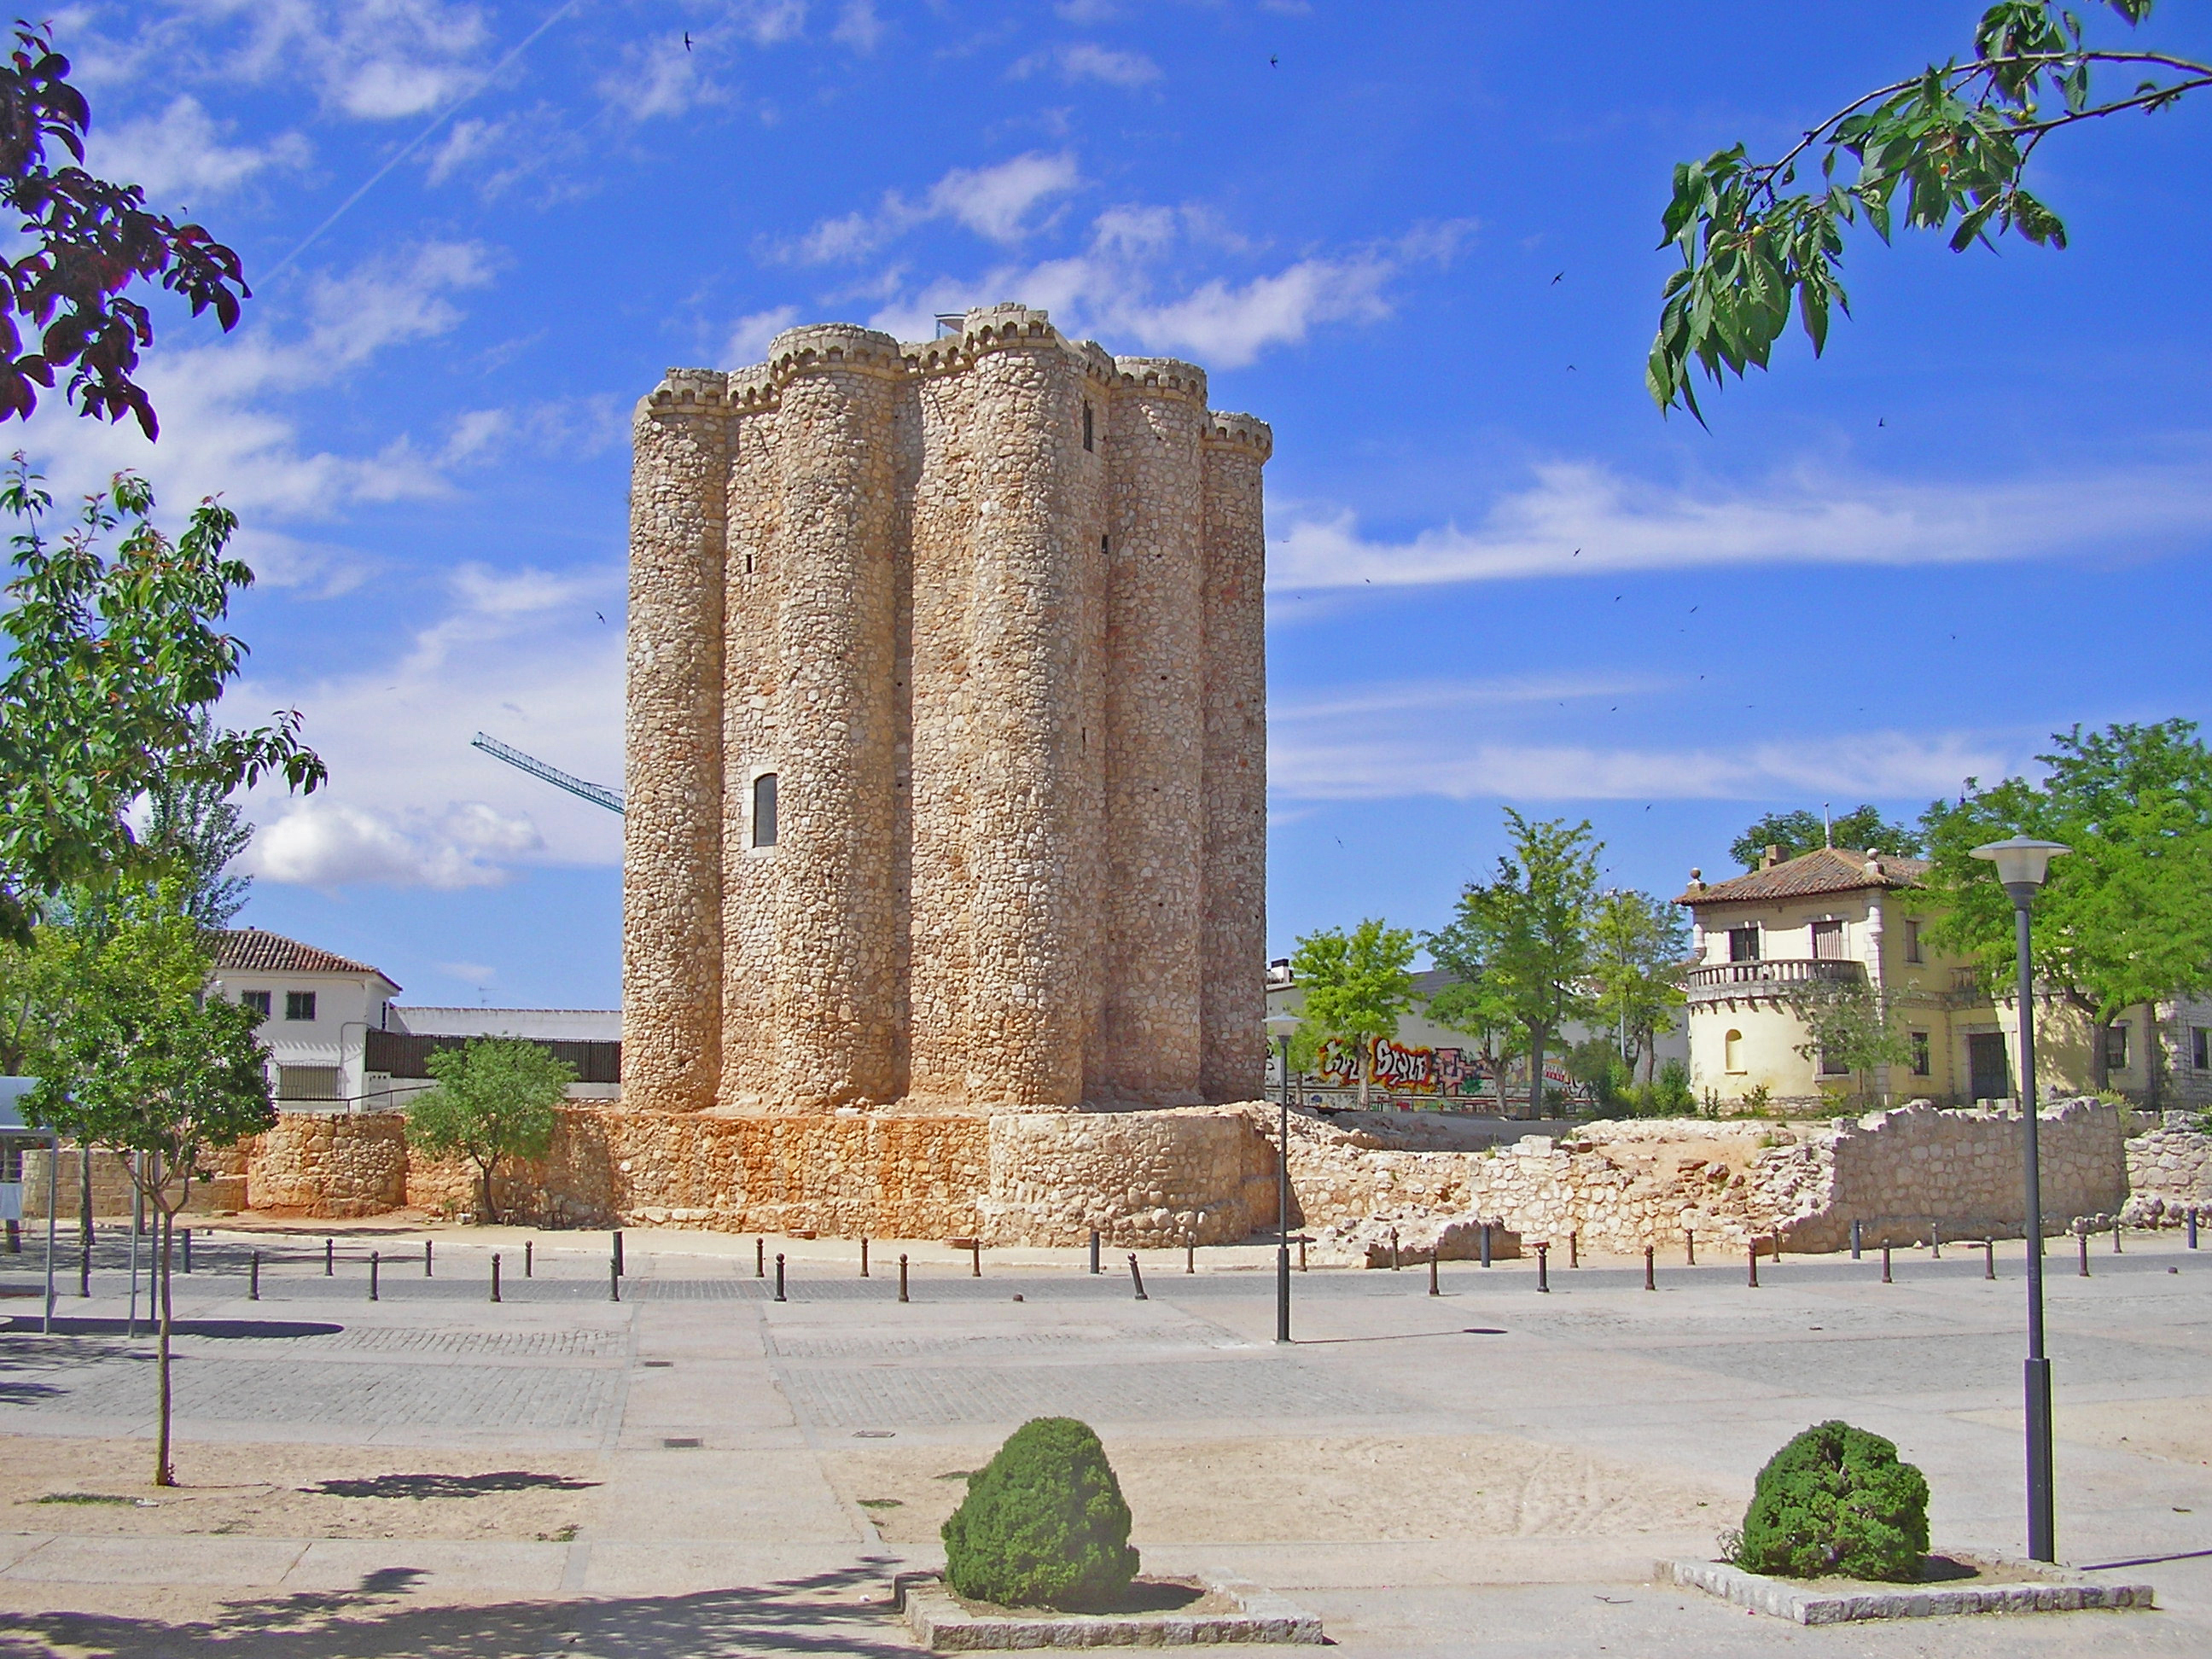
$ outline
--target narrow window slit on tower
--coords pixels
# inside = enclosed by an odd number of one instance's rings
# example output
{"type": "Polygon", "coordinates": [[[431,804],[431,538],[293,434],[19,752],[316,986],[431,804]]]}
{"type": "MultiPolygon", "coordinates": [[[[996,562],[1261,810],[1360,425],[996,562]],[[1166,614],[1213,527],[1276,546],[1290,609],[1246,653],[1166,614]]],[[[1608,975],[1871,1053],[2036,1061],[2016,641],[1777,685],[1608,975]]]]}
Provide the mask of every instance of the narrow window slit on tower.
{"type": "Polygon", "coordinates": [[[1086,400],[1083,406],[1083,438],[1084,448],[1087,451],[1093,451],[1095,447],[1094,436],[1094,417],[1092,405],[1086,400]]]}
{"type": "Polygon", "coordinates": [[[756,776],[752,787],[752,845],[756,848],[767,848],[777,845],[777,775],[770,771],[756,776]]]}

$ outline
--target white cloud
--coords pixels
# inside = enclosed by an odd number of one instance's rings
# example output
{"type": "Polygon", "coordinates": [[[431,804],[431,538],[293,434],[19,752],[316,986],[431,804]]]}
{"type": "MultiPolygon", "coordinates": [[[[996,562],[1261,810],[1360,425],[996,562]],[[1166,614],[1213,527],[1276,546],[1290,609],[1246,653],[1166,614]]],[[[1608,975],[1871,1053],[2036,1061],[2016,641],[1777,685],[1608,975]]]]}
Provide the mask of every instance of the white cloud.
{"type": "Polygon", "coordinates": [[[825,263],[860,258],[917,226],[934,221],[952,220],[988,240],[1012,245],[1035,233],[1030,215],[1042,203],[1073,190],[1082,180],[1073,154],[1031,152],[991,167],[948,171],[917,201],[888,191],[874,213],[856,212],[819,222],[803,237],[775,251],[780,258],[803,263],[825,263]]]}
{"type": "Polygon", "coordinates": [[[356,659],[321,678],[244,682],[228,696],[237,725],[271,707],[300,708],[307,739],[330,764],[331,785],[303,800],[266,788],[252,796],[249,810],[259,823],[250,867],[266,880],[328,886],[362,882],[445,888],[497,884],[519,863],[617,864],[622,822],[602,808],[574,799],[469,746],[479,729],[576,775],[618,787],[623,775],[623,568],[614,564],[570,572],[464,566],[447,579],[443,607],[385,661],[356,659]]]}
{"type": "Polygon", "coordinates": [[[1009,78],[1024,79],[1041,72],[1054,71],[1063,82],[1094,81],[1127,90],[1137,90],[1160,80],[1163,72],[1153,60],[1141,52],[1113,50],[1093,43],[1073,43],[1030,55],[1016,62],[1008,70],[1009,78]]]}
{"type": "Polygon", "coordinates": [[[759,363],[766,359],[769,345],[775,335],[798,324],[800,314],[798,307],[787,305],[750,313],[738,319],[729,337],[722,359],[726,364],[738,366],[759,363]]]}
{"type": "Polygon", "coordinates": [[[831,33],[834,40],[861,52],[872,52],[879,43],[884,32],[884,26],[877,14],[873,0],[848,0],[831,33]]]}
{"type": "Polygon", "coordinates": [[[391,120],[422,115],[450,102],[481,70],[494,34],[485,7],[443,0],[181,0],[173,14],[151,20],[118,55],[167,76],[191,65],[210,75],[313,87],[326,106],[360,120],[391,120]]]}
{"type": "Polygon", "coordinates": [[[188,201],[201,202],[228,193],[266,169],[295,169],[306,166],[312,154],[306,138],[295,132],[282,133],[261,146],[226,143],[236,124],[215,120],[194,97],[176,97],[160,114],[94,130],[88,145],[87,166],[95,175],[142,185],[154,200],[181,195],[188,201]]]}
{"type": "Polygon", "coordinates": [[[2069,475],[2045,470],[2008,480],[1907,484],[1803,467],[1750,489],[1668,487],[1628,479],[1596,463],[1559,461],[1536,467],[1534,485],[1498,499],[1474,529],[1448,524],[1395,544],[1364,538],[1350,511],[1296,518],[1271,541],[1268,581],[1277,590],[1417,585],[1720,566],[1788,563],[1905,566],[2035,556],[2212,531],[2212,459],[2193,457],[2174,464],[2069,475]]]}
{"type": "Polygon", "coordinates": [[[489,465],[522,448],[543,454],[580,458],[600,453],[628,437],[627,413],[614,397],[568,398],[465,411],[454,419],[437,458],[440,468],[489,465]]]}

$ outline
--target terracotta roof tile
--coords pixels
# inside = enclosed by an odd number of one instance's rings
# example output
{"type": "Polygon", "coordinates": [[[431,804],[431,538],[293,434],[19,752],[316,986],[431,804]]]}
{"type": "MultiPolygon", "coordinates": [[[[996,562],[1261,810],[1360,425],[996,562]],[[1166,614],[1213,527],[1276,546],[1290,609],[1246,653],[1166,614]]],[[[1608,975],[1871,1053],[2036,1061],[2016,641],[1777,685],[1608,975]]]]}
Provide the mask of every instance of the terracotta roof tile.
{"type": "Polygon", "coordinates": [[[216,935],[215,967],[218,971],[274,973],[325,973],[373,975],[393,983],[377,969],[259,928],[220,930],[216,935]]]}
{"type": "Polygon", "coordinates": [[[1693,906],[1714,902],[1760,902],[1879,888],[1893,889],[1917,886],[1929,866],[1924,860],[1893,855],[1881,856],[1877,871],[1874,855],[1848,849],[1824,848],[1766,868],[1715,884],[1695,885],[1683,892],[1674,902],[1693,906]]]}

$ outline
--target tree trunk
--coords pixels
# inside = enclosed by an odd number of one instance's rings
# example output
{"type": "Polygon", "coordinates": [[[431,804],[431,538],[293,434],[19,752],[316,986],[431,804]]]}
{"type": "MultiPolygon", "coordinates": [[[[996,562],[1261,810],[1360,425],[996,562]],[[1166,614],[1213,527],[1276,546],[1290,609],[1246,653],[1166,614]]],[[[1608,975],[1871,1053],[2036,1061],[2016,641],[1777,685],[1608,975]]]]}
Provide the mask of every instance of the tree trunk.
{"type": "Polygon", "coordinates": [[[1360,1062],[1358,1101],[1360,1110],[1368,1109],[1374,1059],[1373,1040],[1363,1037],[1360,1041],[1360,1062]]]}
{"type": "Polygon", "coordinates": [[[1542,1026],[1530,1026],[1529,1032],[1531,1041],[1529,1103],[1530,1119],[1541,1119],[1544,1085],[1543,1062],[1549,1031],[1542,1026]]]}
{"type": "MultiPolygon", "coordinates": [[[[178,1485],[171,1462],[172,1405],[171,1341],[173,1320],[171,1260],[173,1240],[173,1213],[157,1195],[155,1201],[159,1237],[157,1275],[160,1307],[157,1356],[159,1411],[156,1466],[154,1485],[171,1488],[178,1485]]],[[[162,1165],[156,1164],[157,1175],[162,1172],[162,1165]]]]}
{"type": "Polygon", "coordinates": [[[496,1158],[479,1164],[482,1196],[479,1224],[497,1224],[498,1218],[493,1198],[493,1176],[496,1158]]]}
{"type": "Polygon", "coordinates": [[[2107,1042],[2111,1022],[2103,1018],[2101,1011],[2090,1020],[2090,1081],[2092,1092],[2102,1093],[2108,1088],[2107,1042]]]}

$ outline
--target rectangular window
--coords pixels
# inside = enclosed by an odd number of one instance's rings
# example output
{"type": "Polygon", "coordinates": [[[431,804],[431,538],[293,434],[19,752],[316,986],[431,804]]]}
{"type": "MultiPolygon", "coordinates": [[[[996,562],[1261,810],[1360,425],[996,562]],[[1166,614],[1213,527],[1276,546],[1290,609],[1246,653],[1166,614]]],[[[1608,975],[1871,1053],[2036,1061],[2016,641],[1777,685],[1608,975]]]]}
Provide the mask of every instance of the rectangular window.
{"type": "Polygon", "coordinates": [[[332,1066],[279,1066],[277,1096],[283,1100],[322,1102],[340,1100],[342,1077],[340,1068],[332,1066]]]}
{"type": "Polygon", "coordinates": [[[241,1006],[254,1012],[265,1020],[272,1012],[272,996],[268,990],[242,992],[239,1000],[241,1006]]]}
{"type": "Polygon", "coordinates": [[[285,1019],[290,1022],[313,1022],[317,1017],[317,994],[313,992],[301,992],[293,991],[285,993],[285,1019]]]}
{"type": "Polygon", "coordinates": [[[1825,1077],[1850,1075],[1850,1068],[1838,1056],[1823,1048],[1819,1054],[1818,1067],[1820,1075],[1825,1077]]]}
{"type": "Polygon", "coordinates": [[[1923,1031],[1909,1032],[1909,1040],[1911,1073],[1914,1076],[1925,1078],[1932,1074],[1932,1056],[1929,1034],[1923,1031]]]}
{"type": "Polygon", "coordinates": [[[1844,960],[1845,941],[1844,923],[1839,920],[1815,921],[1812,926],[1813,957],[1820,960],[1844,960]]]}
{"type": "Polygon", "coordinates": [[[2212,1028],[2197,1027],[2191,1030],[2192,1067],[2199,1071],[2212,1070],[2212,1028]]]}
{"type": "Polygon", "coordinates": [[[778,814],[777,774],[764,773],[755,778],[752,787],[752,830],[751,845],[757,848],[775,847],[778,840],[778,814]]]}
{"type": "Polygon", "coordinates": [[[2105,1059],[2107,1070],[2124,1070],[2129,1063],[2129,1025],[2125,1023],[2118,1023],[2107,1028],[2105,1034],[2105,1059]]]}
{"type": "Polygon", "coordinates": [[[1906,919],[1904,924],[1905,936],[1905,959],[1908,963],[1919,964],[1924,962],[1921,937],[1921,922],[1917,919],[1906,919]]]}
{"type": "Polygon", "coordinates": [[[1761,959],[1760,929],[1757,924],[1729,929],[1729,961],[1734,962],[1755,962],[1761,959]]]}

